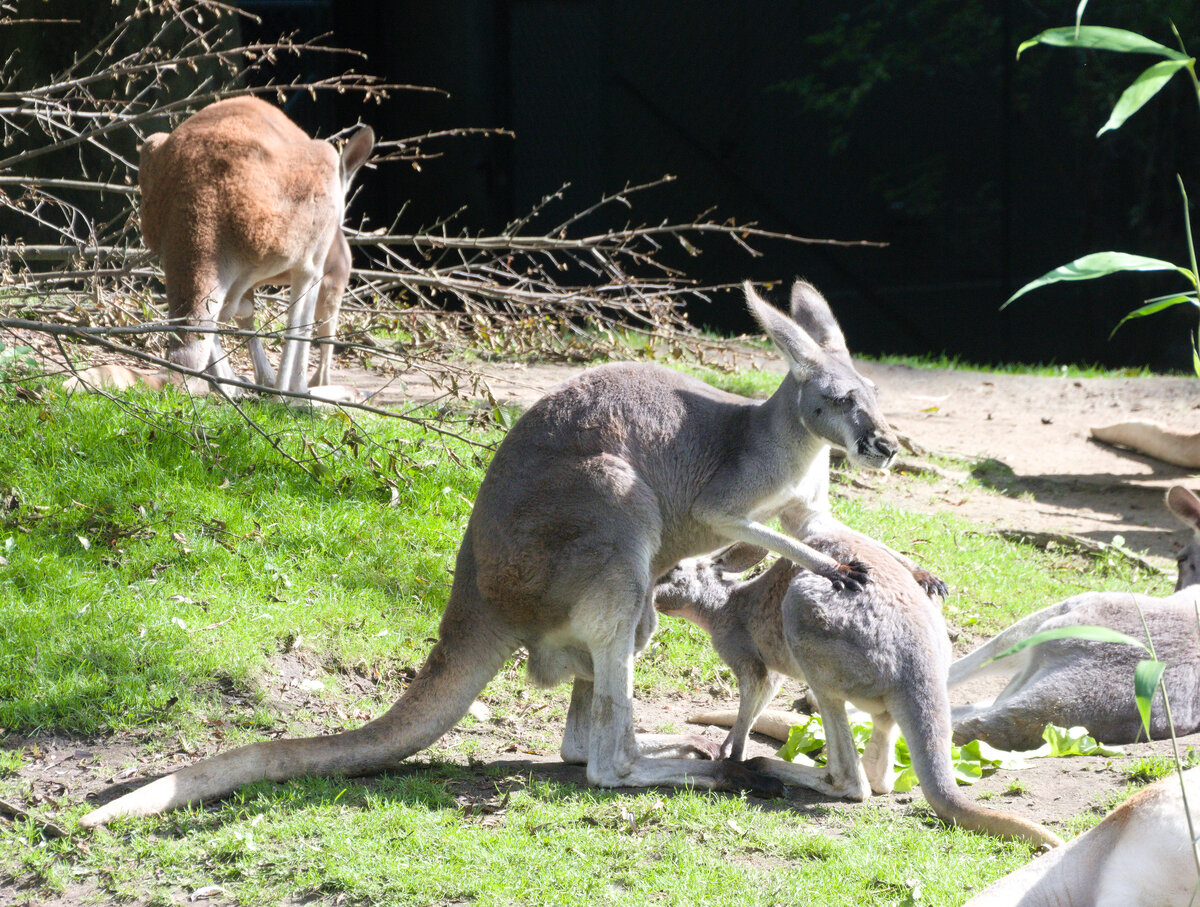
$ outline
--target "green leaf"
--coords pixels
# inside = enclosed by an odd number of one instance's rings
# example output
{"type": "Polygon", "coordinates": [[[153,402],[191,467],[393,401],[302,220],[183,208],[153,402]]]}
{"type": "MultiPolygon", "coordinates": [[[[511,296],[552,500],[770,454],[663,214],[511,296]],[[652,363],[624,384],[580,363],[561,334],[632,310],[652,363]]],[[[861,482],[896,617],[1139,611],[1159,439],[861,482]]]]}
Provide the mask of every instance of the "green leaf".
{"type": "Polygon", "coordinates": [[[1022,43],[1017,50],[1018,58],[1024,50],[1038,44],[1062,47],[1073,47],[1131,53],[1148,53],[1172,60],[1191,60],[1186,54],[1165,46],[1136,33],[1122,29],[1099,26],[1083,26],[1079,25],[1049,29],[1022,43]]]}
{"type": "Polygon", "coordinates": [[[1106,123],[1098,132],[1097,136],[1120,127],[1124,122],[1160,91],[1176,72],[1194,63],[1192,57],[1182,60],[1165,60],[1154,64],[1147,69],[1123,92],[1106,123]]]}
{"type": "Polygon", "coordinates": [[[1074,755],[1101,755],[1110,756],[1123,754],[1123,750],[1117,747],[1111,747],[1101,744],[1092,737],[1084,727],[1076,726],[1069,729],[1050,724],[1044,729],[1043,737],[1049,745],[1027,755],[1062,757],[1074,755]]]}
{"type": "Polygon", "coordinates": [[[899,793],[903,793],[911,790],[918,785],[919,782],[914,769],[909,765],[900,772],[895,781],[893,788],[894,792],[899,793]]]}
{"type": "Polygon", "coordinates": [[[1057,628],[1043,631],[1025,639],[991,659],[987,663],[1007,657],[1032,646],[1051,640],[1065,638],[1074,638],[1093,641],[1134,645],[1146,650],[1145,645],[1137,639],[1104,626],[1090,625],[1078,625],[1057,628]]]}
{"type": "Polygon", "coordinates": [[[1010,297],[1000,308],[1006,307],[1018,298],[1034,289],[1053,283],[1064,281],[1088,280],[1128,271],[1138,272],[1143,271],[1175,270],[1187,277],[1192,284],[1196,286],[1196,278],[1192,272],[1167,261],[1131,254],[1111,251],[1090,254],[1058,268],[1027,284],[1010,297]]]}
{"type": "Polygon", "coordinates": [[[1200,377],[1200,348],[1197,344],[1198,337],[1195,334],[1192,339],[1193,361],[1194,370],[1197,376],[1200,377]]]}
{"type": "Polygon", "coordinates": [[[1150,720],[1152,703],[1156,688],[1166,667],[1165,663],[1152,659],[1146,659],[1139,662],[1135,669],[1134,684],[1135,697],[1144,728],[1148,739],[1150,738],[1150,720]]]}
{"type": "Polygon", "coordinates": [[[1200,305],[1196,293],[1186,293],[1170,296],[1160,297],[1150,300],[1146,304],[1123,317],[1113,329],[1109,336],[1109,340],[1123,324],[1130,320],[1153,314],[1178,304],[1185,303],[1190,303],[1194,305],[1200,305]]]}
{"type": "Polygon", "coordinates": [[[787,740],[777,752],[778,756],[788,761],[798,761],[804,764],[814,764],[811,759],[806,758],[807,754],[811,753],[824,747],[826,740],[824,729],[819,715],[812,715],[806,722],[792,726],[787,740]]]}

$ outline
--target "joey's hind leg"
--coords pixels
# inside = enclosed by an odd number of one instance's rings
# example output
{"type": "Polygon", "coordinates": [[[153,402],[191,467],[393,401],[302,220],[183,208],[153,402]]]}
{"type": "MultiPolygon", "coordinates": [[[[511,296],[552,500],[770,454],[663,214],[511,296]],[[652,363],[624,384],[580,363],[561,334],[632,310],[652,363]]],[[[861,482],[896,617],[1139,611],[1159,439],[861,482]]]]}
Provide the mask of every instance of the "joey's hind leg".
{"type": "MultiPolygon", "coordinates": [[[[640,752],[639,741],[635,735],[632,704],[634,644],[638,609],[650,605],[650,585],[649,578],[631,595],[638,604],[631,610],[628,600],[613,599],[617,591],[629,577],[598,577],[595,588],[602,589],[591,601],[580,601],[575,610],[603,616],[604,629],[590,645],[593,669],[591,724],[588,740],[587,781],[599,787],[643,787],[659,785],[686,786],[706,789],[749,790],[773,797],[783,791],[781,785],[769,778],[747,770],[740,763],[672,758],[649,758],[640,752]]],[[[662,753],[674,753],[670,748],[663,749],[664,739],[651,736],[644,739],[644,743],[662,753]]],[[[592,626],[602,625],[584,618],[592,626]]]]}
{"type": "Polygon", "coordinates": [[[721,748],[721,756],[739,761],[743,759],[749,735],[755,721],[777,693],[782,682],[782,675],[769,671],[760,661],[736,670],[740,700],[737,718],[721,748]]]}
{"type": "Polygon", "coordinates": [[[895,783],[894,758],[895,744],[900,730],[889,713],[883,712],[872,716],[872,732],[861,761],[871,789],[875,794],[888,794],[893,790],[895,783]]]}

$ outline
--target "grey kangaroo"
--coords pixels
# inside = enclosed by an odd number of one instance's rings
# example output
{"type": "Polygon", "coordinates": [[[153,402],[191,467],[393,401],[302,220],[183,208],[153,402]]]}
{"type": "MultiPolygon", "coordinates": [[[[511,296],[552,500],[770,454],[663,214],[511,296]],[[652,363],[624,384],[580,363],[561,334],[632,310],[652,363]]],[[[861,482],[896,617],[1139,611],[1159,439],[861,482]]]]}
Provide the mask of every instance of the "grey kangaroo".
{"type": "MultiPolygon", "coordinates": [[[[1046,724],[1087,727],[1099,740],[1114,744],[1134,742],[1145,735],[1133,695],[1133,672],[1146,651],[1127,645],[1068,638],[1048,641],[995,662],[990,659],[1044,630],[1083,625],[1101,625],[1142,640],[1148,626],[1158,658],[1168,664],[1164,677],[1177,733],[1184,734],[1200,730],[1200,634],[1197,615],[1200,594],[1200,500],[1183,486],[1171,486],[1166,495],[1167,506],[1194,534],[1178,558],[1178,576],[1175,593],[1163,598],[1116,592],[1084,593],[1026,616],[950,666],[947,683],[952,690],[973,679],[995,674],[1012,677],[995,699],[952,708],[955,743],[981,739],[999,748],[1018,751],[1039,748],[1046,724]]],[[[754,721],[754,731],[785,740],[795,714],[766,710],[754,721]]],[[[1158,739],[1170,736],[1160,693],[1151,705],[1151,738],[1158,739]]],[[[737,717],[726,709],[695,716],[693,722],[731,726],[737,717]]],[[[743,556],[736,569],[745,569],[753,558],[743,556]]]]}
{"type": "MultiPolygon", "coordinates": [[[[1045,725],[1086,726],[1096,738],[1108,743],[1131,743],[1145,736],[1133,692],[1134,670],[1147,653],[1135,646],[1067,638],[1048,641],[996,662],[991,658],[1041,631],[1070,626],[1101,625],[1144,641],[1146,633],[1138,608],[1144,614],[1157,657],[1168,665],[1163,678],[1169,696],[1176,733],[1185,735],[1200,729],[1200,588],[1200,500],[1183,486],[1171,486],[1166,495],[1167,506],[1194,534],[1178,559],[1179,569],[1175,593],[1164,598],[1117,592],[1094,592],[1076,596],[1025,617],[950,666],[949,683],[952,689],[972,678],[1000,672],[1013,677],[994,700],[954,707],[955,740],[961,742],[977,738],[1004,749],[1027,750],[1040,746],[1045,725]]],[[[1150,737],[1160,739],[1170,735],[1160,691],[1152,704],[1150,737]]]]}
{"type": "Polygon", "coordinates": [[[679,756],[716,755],[692,738],[635,737],[632,707],[633,661],[656,629],[653,584],[682,558],[703,554],[737,541],[764,546],[802,564],[828,589],[858,588],[868,581],[867,569],[856,561],[841,562],[762,524],[784,509],[809,500],[820,506],[818,489],[831,442],[844,446],[851,460],[874,469],[888,466],[899,449],[868,384],[852,366],[840,329],[822,296],[806,282],[796,282],[789,319],[745,286],[749,308],[787,362],[789,371],[775,394],[761,404],[724,392],[674,371],[651,364],[612,364],[590,370],[550,392],[521,417],[500,446],[482,481],[458,555],[450,597],[434,648],[403,696],[386,714],[359,729],[319,738],[261,742],[205,760],[130,793],[83,817],[93,827],[120,815],[144,815],[226,795],[252,780],[383,772],[432,743],[456,724],[485,685],[520,646],[527,648],[530,679],[546,687],[574,677],[561,753],[567,762],[586,763],[588,782],[600,786],[684,785],[728,789],[765,782],[729,760],[703,761],[679,756]]]}
{"type": "Polygon", "coordinates": [[[887,549],[857,536],[807,536],[804,541],[840,561],[858,561],[870,567],[872,584],[844,594],[831,593],[829,583],[782,558],[754,579],[742,582],[721,569],[722,559],[683,562],[654,589],[658,610],[688,619],[711,634],[717,653],[737,674],[740,702],[736,720],[721,751],[732,760],[742,758],[751,728],[786,676],[805,679],[813,691],[825,725],[827,765],[805,766],[761,757],[747,763],[753,770],[836,797],[860,800],[892,790],[894,746],[898,730],[904,733],[923,794],[942,820],[993,835],[1013,835],[1037,844],[1061,844],[1054,832],[1021,817],[981,807],[959,792],[950,761],[951,723],[946,681],[951,652],[940,608],[887,549]],[[871,714],[874,723],[871,738],[860,761],[846,711],[847,700],[871,714]]]}

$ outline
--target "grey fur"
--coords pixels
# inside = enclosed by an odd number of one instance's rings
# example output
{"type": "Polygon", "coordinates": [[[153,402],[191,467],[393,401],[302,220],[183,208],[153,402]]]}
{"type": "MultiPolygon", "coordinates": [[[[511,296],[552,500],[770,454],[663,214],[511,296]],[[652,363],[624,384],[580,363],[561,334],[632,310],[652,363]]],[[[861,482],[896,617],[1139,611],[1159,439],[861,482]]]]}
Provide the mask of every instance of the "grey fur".
{"type": "Polygon", "coordinates": [[[754,770],[834,796],[859,800],[890,791],[894,782],[891,767],[897,727],[904,732],[923,793],[942,819],[991,834],[1019,836],[1036,843],[1061,843],[1052,832],[1026,819],[980,807],[959,792],[950,764],[950,707],[945,683],[951,652],[939,607],[887,548],[857,536],[807,536],[805,541],[839,560],[860,560],[871,568],[873,583],[847,595],[832,595],[826,582],[781,558],[761,576],[740,582],[722,570],[720,561],[700,560],[679,565],[655,588],[656,606],[663,612],[688,618],[711,634],[717,652],[737,675],[740,695],[739,713],[721,754],[737,760],[743,756],[749,732],[786,675],[807,680],[816,696],[826,731],[827,765],[812,767],[760,758],[748,763],[754,770]],[[873,735],[860,761],[844,705],[849,701],[872,715],[873,735]]]}
{"type": "MultiPolygon", "coordinates": [[[[1020,620],[950,667],[950,687],[990,673],[1012,674],[1012,678],[995,700],[954,707],[955,740],[961,743],[976,737],[1003,749],[1026,750],[1040,746],[1045,725],[1084,726],[1098,739],[1112,744],[1131,743],[1145,736],[1134,698],[1134,669],[1148,653],[1135,646],[1068,638],[1048,641],[996,662],[990,659],[1037,633],[1065,626],[1100,625],[1144,641],[1145,631],[1138,608],[1144,614],[1158,659],[1168,664],[1163,680],[1169,693],[1176,734],[1188,734],[1200,729],[1200,589],[1195,585],[1200,578],[1200,501],[1182,486],[1174,486],[1167,492],[1167,505],[1176,516],[1193,530],[1193,538],[1180,556],[1176,593],[1164,598],[1117,592],[1086,593],[1050,606],[1020,620]]],[[[1155,740],[1170,736],[1160,691],[1152,702],[1151,735],[1155,740]]]]}
{"type": "MultiPolygon", "coordinates": [[[[434,650],[405,695],[387,714],[357,731],[309,740],[272,741],[233,751],[154,782],[82,819],[89,827],[123,814],[147,814],[224,795],[253,780],[312,774],[364,773],[391,768],[450,729],[512,652],[524,645],[531,679],[546,686],[575,677],[562,753],[567,761],[586,762],[589,782],[602,786],[684,785],[735,788],[771,784],[735,763],[647,756],[711,755],[696,739],[635,738],[632,709],[632,662],[656,628],[653,583],[680,560],[738,541],[765,546],[806,565],[824,587],[857,587],[867,580],[861,565],[840,562],[762,524],[786,508],[828,506],[822,492],[830,442],[844,446],[852,460],[874,467],[887,467],[899,448],[868,386],[843,351],[828,351],[746,285],[747,305],[788,360],[789,372],[772,398],[757,404],[656,365],[604,365],[561,385],[523,415],[500,446],[482,482],[458,556],[448,605],[434,650]]],[[[833,319],[816,291],[805,294],[816,321],[833,319]]]]}

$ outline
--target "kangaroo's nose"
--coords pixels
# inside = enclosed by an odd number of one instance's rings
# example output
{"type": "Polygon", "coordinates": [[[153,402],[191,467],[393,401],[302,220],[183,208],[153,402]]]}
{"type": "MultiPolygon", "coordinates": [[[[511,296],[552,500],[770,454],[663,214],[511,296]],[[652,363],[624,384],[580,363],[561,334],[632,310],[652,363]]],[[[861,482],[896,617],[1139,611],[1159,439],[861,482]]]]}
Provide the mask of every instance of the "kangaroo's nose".
{"type": "Polygon", "coordinates": [[[885,467],[891,463],[899,452],[899,445],[897,440],[883,435],[875,435],[860,442],[859,449],[865,455],[873,454],[886,460],[885,467]]]}

